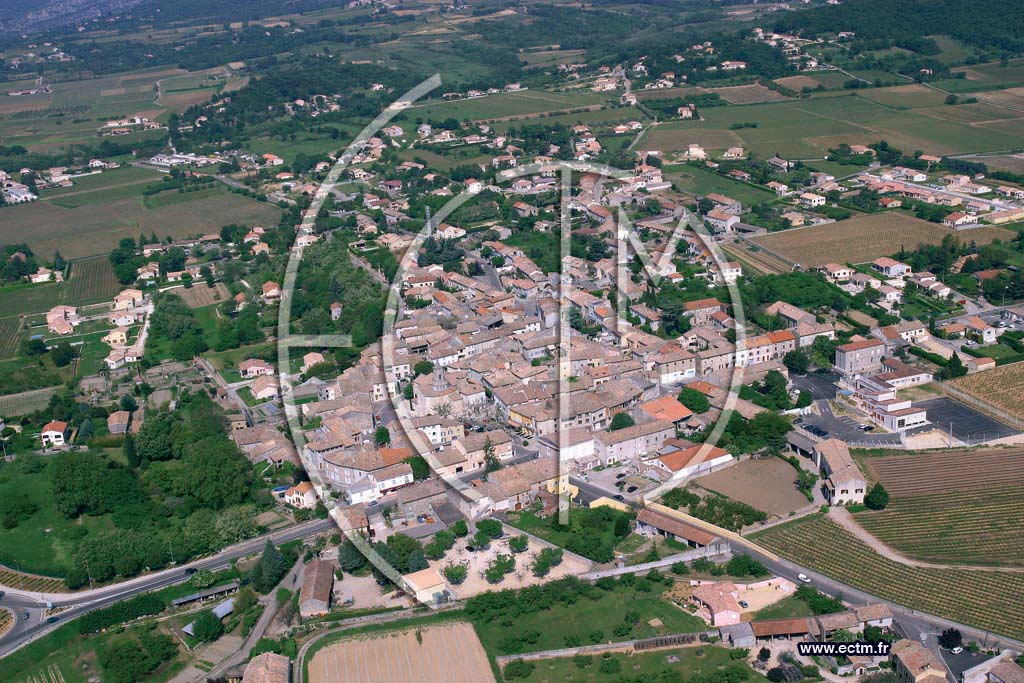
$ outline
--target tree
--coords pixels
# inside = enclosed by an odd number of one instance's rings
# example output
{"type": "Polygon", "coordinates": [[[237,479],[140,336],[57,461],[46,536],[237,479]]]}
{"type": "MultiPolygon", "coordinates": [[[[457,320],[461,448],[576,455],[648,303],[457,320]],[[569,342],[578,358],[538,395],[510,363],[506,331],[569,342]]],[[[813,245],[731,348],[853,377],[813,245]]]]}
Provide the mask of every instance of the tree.
{"type": "Polygon", "coordinates": [[[767,662],[771,657],[771,652],[767,647],[762,647],[758,653],[757,659],[762,662],[767,662]]]}
{"type": "Polygon", "coordinates": [[[865,505],[869,508],[875,510],[882,510],[889,504],[889,494],[881,483],[881,481],[872,486],[865,499],[865,505]]]}
{"type": "Polygon", "coordinates": [[[810,359],[806,352],[801,349],[797,349],[789,352],[783,357],[783,362],[790,372],[799,375],[806,374],[810,365],[810,359]]]}
{"type": "Polygon", "coordinates": [[[528,537],[525,535],[521,535],[510,538],[509,545],[512,551],[516,553],[520,553],[526,551],[528,547],[528,537]]]}
{"type": "Polygon", "coordinates": [[[136,400],[129,394],[124,394],[119,401],[120,408],[125,411],[130,412],[134,412],[138,407],[136,400]]]}
{"type": "Polygon", "coordinates": [[[129,465],[133,467],[137,467],[141,461],[136,450],[134,437],[130,433],[126,433],[124,439],[122,450],[125,458],[129,465]]]}
{"type": "Polygon", "coordinates": [[[267,594],[280,582],[287,570],[285,559],[276,546],[268,539],[265,544],[263,552],[259,561],[253,570],[252,584],[260,593],[267,594]]]}
{"type": "Polygon", "coordinates": [[[428,375],[432,373],[434,369],[434,366],[432,362],[425,360],[421,360],[416,363],[413,368],[415,375],[428,375]]]}
{"type": "Polygon", "coordinates": [[[943,631],[939,637],[938,640],[940,646],[947,649],[951,649],[962,646],[962,634],[958,629],[950,628],[943,631]]]}
{"type": "Polygon", "coordinates": [[[75,356],[75,351],[67,341],[62,341],[55,347],[51,353],[54,363],[58,367],[64,367],[70,364],[75,356]]]}
{"type": "Polygon", "coordinates": [[[446,579],[453,585],[458,585],[465,581],[468,574],[468,568],[466,564],[459,564],[449,563],[443,568],[442,573],[446,579]]]}
{"type": "Polygon", "coordinates": [[[483,448],[485,466],[486,472],[493,472],[501,469],[502,465],[495,452],[495,448],[489,436],[485,440],[483,448]]]}
{"type": "Polygon", "coordinates": [[[339,548],[338,553],[339,565],[343,571],[351,573],[365,566],[367,562],[367,560],[363,553],[358,549],[352,541],[346,539],[339,548]]]}
{"type": "Polygon", "coordinates": [[[376,429],[375,436],[375,441],[377,446],[385,446],[391,442],[391,436],[389,430],[385,426],[381,426],[376,429]]]}
{"type": "Polygon", "coordinates": [[[706,412],[711,408],[707,396],[694,388],[684,387],[678,395],[678,401],[694,413],[701,414],[706,412]]]}
{"type": "Polygon", "coordinates": [[[760,562],[756,560],[749,555],[743,554],[739,554],[733,556],[726,564],[726,570],[729,575],[734,576],[747,576],[758,577],[765,576],[769,573],[766,567],[760,562]]]}
{"type": "Polygon", "coordinates": [[[615,431],[629,427],[634,426],[635,422],[633,418],[629,413],[623,412],[618,412],[613,418],[610,425],[610,430],[615,431]]]}
{"type": "Polygon", "coordinates": [[[222,622],[210,611],[204,611],[200,613],[192,624],[194,637],[202,642],[210,642],[217,639],[223,634],[224,630],[222,622]]]}

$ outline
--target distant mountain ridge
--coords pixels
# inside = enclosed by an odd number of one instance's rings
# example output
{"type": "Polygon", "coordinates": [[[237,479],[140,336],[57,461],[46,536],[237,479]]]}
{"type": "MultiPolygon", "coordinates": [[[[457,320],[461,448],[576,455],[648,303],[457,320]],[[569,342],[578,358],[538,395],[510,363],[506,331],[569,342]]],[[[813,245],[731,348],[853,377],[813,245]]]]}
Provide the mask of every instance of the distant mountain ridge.
{"type": "Polygon", "coordinates": [[[64,24],[69,24],[102,16],[127,9],[140,4],[143,0],[14,0],[5,6],[5,13],[0,16],[0,31],[8,33],[34,31],[64,24]]]}

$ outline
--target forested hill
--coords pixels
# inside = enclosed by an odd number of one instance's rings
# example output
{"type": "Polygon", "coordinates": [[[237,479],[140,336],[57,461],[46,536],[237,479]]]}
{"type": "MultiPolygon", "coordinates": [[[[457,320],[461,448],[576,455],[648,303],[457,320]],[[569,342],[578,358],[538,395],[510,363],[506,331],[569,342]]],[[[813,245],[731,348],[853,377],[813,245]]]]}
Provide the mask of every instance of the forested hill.
{"type": "Polygon", "coordinates": [[[1017,53],[1024,52],[1024,3],[1019,0],[849,0],[841,4],[779,14],[775,24],[776,30],[811,36],[848,31],[856,32],[858,40],[879,39],[914,45],[925,35],[947,35],[973,46],[1017,53]]]}

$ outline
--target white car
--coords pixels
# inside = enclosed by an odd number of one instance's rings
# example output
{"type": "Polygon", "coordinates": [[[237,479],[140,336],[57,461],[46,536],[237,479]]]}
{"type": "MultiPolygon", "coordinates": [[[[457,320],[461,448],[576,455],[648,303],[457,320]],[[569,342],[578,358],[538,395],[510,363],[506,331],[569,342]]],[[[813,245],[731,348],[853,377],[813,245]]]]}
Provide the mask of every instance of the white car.
{"type": "Polygon", "coordinates": [[[959,646],[955,647],[950,650],[952,654],[959,654],[963,652],[963,647],[959,646]]]}
{"type": "Polygon", "coordinates": [[[804,583],[811,583],[812,579],[805,574],[801,573],[799,573],[797,579],[804,583]]]}

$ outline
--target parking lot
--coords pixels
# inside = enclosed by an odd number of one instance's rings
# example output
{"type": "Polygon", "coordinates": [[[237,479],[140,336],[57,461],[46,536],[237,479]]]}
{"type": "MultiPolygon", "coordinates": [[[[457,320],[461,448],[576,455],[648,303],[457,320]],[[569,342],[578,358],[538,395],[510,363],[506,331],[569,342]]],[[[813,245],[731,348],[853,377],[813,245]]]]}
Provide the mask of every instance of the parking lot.
{"type": "Polygon", "coordinates": [[[790,379],[793,387],[800,390],[809,392],[812,396],[814,400],[833,399],[836,397],[836,388],[835,383],[839,378],[837,374],[833,372],[826,372],[824,373],[809,373],[805,375],[791,375],[790,379]]]}
{"type": "Polygon", "coordinates": [[[945,431],[951,430],[954,437],[966,443],[975,443],[1012,436],[1020,432],[951,398],[941,397],[917,403],[919,407],[926,408],[928,420],[938,429],[945,431]]]}
{"type": "Polygon", "coordinates": [[[876,433],[862,431],[857,421],[848,416],[838,417],[832,414],[826,414],[818,415],[810,414],[803,417],[802,425],[817,427],[823,430],[826,434],[815,434],[820,438],[835,438],[861,446],[874,447],[898,446],[901,442],[899,434],[893,433],[876,433]]]}

